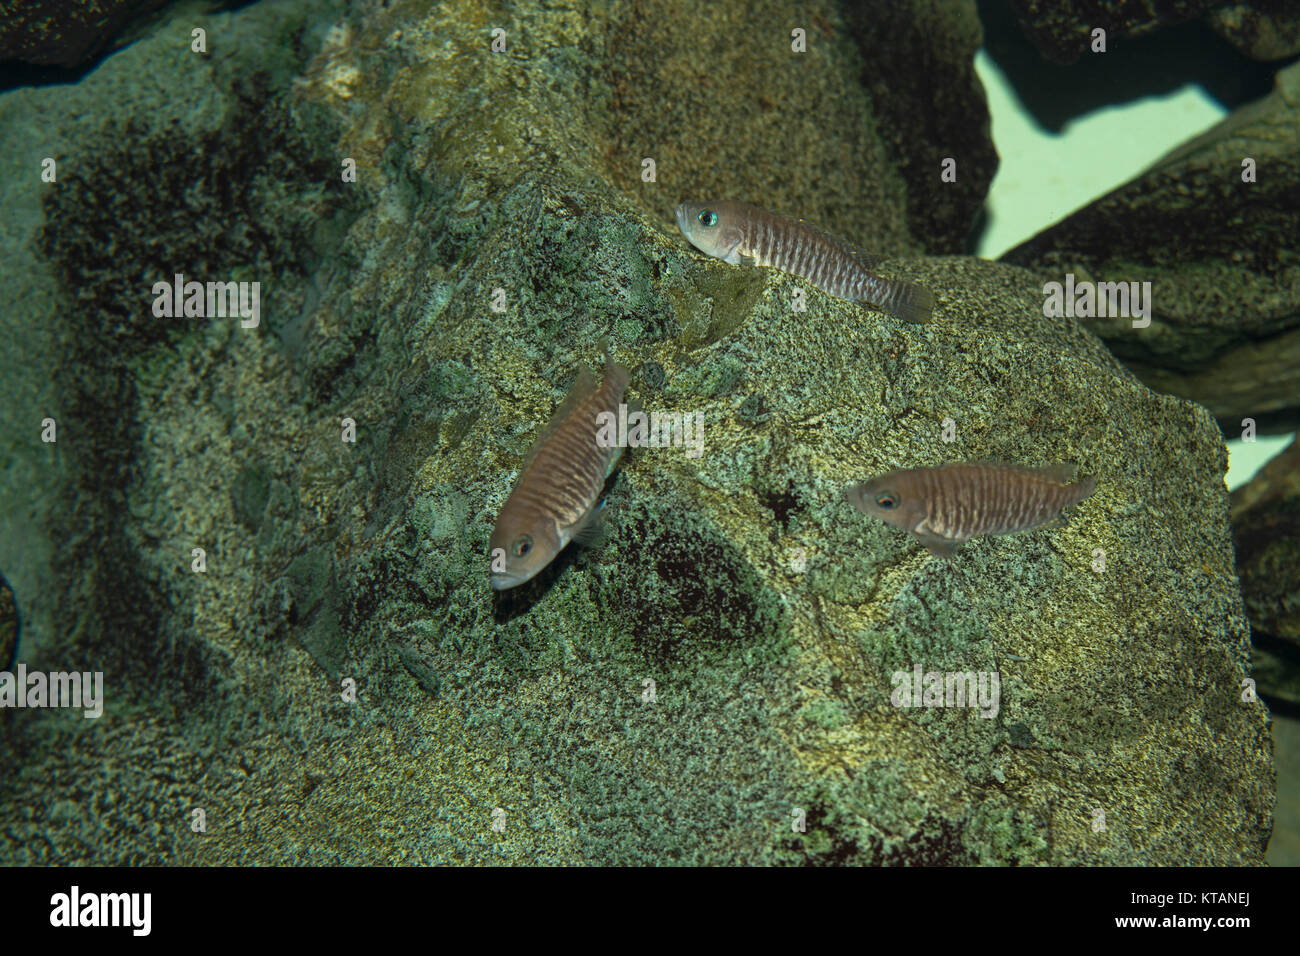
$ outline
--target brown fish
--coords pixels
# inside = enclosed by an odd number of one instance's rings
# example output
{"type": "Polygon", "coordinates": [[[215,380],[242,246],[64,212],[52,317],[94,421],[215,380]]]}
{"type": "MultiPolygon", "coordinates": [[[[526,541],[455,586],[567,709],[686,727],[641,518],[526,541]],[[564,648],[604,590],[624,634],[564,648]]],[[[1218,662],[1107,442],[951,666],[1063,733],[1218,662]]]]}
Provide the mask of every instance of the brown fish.
{"type": "Polygon", "coordinates": [[[526,582],[548,565],[570,540],[589,541],[599,533],[598,517],[601,493],[623,450],[619,446],[603,447],[597,441],[597,416],[608,411],[616,417],[630,378],[627,369],[613,362],[606,350],[603,379],[600,383],[583,367],[569,393],[530,450],[515,485],[499,515],[489,545],[491,559],[490,586],[495,590],[505,590],[526,582]]]}
{"type": "Polygon", "coordinates": [[[1063,510],[1090,496],[1096,488],[1096,477],[1088,477],[1072,485],[1077,466],[1065,464],[1036,468],[989,462],[953,463],[938,467],[895,471],[847,490],[847,497],[856,508],[916,536],[934,556],[949,558],[960,543],[974,536],[986,534],[1008,534],[1040,527],[1058,521],[1063,510]]]}
{"type": "Polygon", "coordinates": [[[935,307],[933,295],[924,287],[901,280],[882,278],[873,271],[877,260],[804,221],[785,218],[744,202],[720,201],[707,203],[683,202],[675,208],[676,221],[683,235],[699,250],[730,263],[771,267],[805,278],[827,293],[848,300],[865,302],[901,319],[923,323],[935,307]]]}

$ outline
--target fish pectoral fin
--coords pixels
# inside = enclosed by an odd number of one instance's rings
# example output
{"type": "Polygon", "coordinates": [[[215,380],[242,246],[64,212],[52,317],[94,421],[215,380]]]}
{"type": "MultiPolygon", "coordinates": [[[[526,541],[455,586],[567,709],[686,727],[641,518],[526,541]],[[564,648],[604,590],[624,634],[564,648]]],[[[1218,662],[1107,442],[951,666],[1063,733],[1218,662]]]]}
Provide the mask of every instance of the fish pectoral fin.
{"type": "Polygon", "coordinates": [[[944,538],[935,535],[920,534],[918,538],[931,554],[942,559],[951,558],[961,541],[944,538]]]}
{"type": "Polygon", "coordinates": [[[603,514],[605,505],[604,501],[600,501],[577,523],[570,538],[580,545],[586,547],[597,547],[603,544],[608,538],[607,527],[603,519],[603,514]]]}

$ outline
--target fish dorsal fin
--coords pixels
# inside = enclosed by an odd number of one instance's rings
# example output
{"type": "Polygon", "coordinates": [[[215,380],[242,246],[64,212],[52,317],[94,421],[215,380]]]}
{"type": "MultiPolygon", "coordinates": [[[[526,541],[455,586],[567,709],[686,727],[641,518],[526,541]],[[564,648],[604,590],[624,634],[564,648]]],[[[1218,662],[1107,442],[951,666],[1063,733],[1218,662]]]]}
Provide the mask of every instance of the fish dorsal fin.
{"type": "Polygon", "coordinates": [[[1072,463],[1060,463],[1036,468],[1028,468],[1027,470],[1049,480],[1062,484],[1069,484],[1074,481],[1078,470],[1077,464],[1072,463]]]}
{"type": "Polygon", "coordinates": [[[1043,466],[1031,466],[1012,464],[996,460],[983,460],[972,464],[991,466],[1035,476],[1061,484],[1069,484],[1074,481],[1078,468],[1076,464],[1070,463],[1061,463],[1043,466]]]}
{"type": "Polygon", "coordinates": [[[851,243],[806,220],[797,220],[800,226],[831,244],[855,260],[867,271],[874,271],[880,260],[880,256],[873,256],[851,243]]]}
{"type": "Polygon", "coordinates": [[[523,466],[524,470],[530,465],[546,441],[574,409],[578,405],[594,393],[600,385],[585,364],[580,370],[567,395],[556,409],[548,423],[537,436],[525,457],[523,466]]]}

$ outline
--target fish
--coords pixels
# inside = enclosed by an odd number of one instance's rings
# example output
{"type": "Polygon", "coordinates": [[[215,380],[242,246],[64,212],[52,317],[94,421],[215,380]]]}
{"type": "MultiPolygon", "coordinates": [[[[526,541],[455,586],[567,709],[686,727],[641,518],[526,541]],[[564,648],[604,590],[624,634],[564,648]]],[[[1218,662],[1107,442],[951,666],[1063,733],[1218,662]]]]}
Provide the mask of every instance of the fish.
{"type": "Polygon", "coordinates": [[[624,450],[615,443],[605,448],[597,440],[597,416],[607,412],[617,416],[631,376],[626,368],[614,362],[605,348],[603,378],[599,383],[586,368],[581,369],[570,391],[528,453],[514,487],[499,514],[489,542],[491,589],[501,591],[519,586],[535,577],[573,540],[589,544],[600,536],[601,491],[624,450]]]}
{"type": "Polygon", "coordinates": [[[928,289],[904,280],[882,278],[873,271],[878,260],[801,219],[789,219],[741,201],[704,202],[683,202],[675,208],[676,223],[684,236],[698,250],[732,264],[770,267],[805,278],[826,293],[844,299],[866,303],[905,321],[924,322],[932,313],[936,301],[928,289]]]}
{"type": "Polygon", "coordinates": [[[951,463],[935,468],[920,468],[895,471],[849,488],[846,495],[856,508],[915,536],[935,557],[950,558],[959,544],[975,536],[1009,534],[1062,522],[1061,512],[1094,494],[1097,478],[1089,476],[1072,485],[1078,468],[1072,464],[1030,467],[993,462],[972,463],[951,463]]]}

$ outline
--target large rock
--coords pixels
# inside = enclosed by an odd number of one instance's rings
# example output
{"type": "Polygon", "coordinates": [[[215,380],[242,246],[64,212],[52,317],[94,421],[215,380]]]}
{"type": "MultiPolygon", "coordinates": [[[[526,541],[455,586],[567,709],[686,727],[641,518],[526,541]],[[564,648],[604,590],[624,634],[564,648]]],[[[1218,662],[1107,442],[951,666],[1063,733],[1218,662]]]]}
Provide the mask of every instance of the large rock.
{"type": "Polygon", "coordinates": [[[1261,693],[1271,701],[1280,701],[1300,709],[1300,440],[1294,442],[1271,460],[1250,482],[1232,492],[1230,518],[1233,529],[1238,573],[1252,630],[1252,667],[1261,693]]]}
{"type": "Polygon", "coordinates": [[[1268,635],[1285,639],[1300,647],[1300,443],[1298,439],[1272,459],[1250,482],[1233,492],[1231,502],[1231,518],[1236,546],[1237,564],[1246,606],[1253,628],[1268,635]]]}
{"type": "MultiPolygon", "coordinates": [[[[610,176],[646,213],[670,223],[671,208],[681,199],[738,198],[809,219],[879,252],[962,253],[997,164],[982,87],[972,65],[982,34],[973,1],[963,0],[938,6],[922,0],[844,5],[820,1],[797,9],[775,2],[729,5],[648,0],[611,29],[608,112],[593,110],[610,176]],[[658,184],[641,181],[643,157],[658,161],[658,184]],[[956,182],[940,180],[946,158],[956,161],[956,182]],[[804,32],[807,52],[793,53],[791,32],[804,32]]],[[[529,30],[520,37],[521,56],[535,57],[538,47],[529,30]]]]}
{"type": "Polygon", "coordinates": [[[1213,411],[1229,435],[1240,434],[1243,417],[1280,429],[1300,425],[1300,254],[1295,245],[1296,222],[1300,221],[1300,63],[1278,74],[1277,89],[1262,101],[1238,109],[1210,131],[1173,151],[1140,177],[1101,198],[1005,254],[1002,260],[1034,268],[1047,281],[1060,281],[1070,272],[1079,280],[1151,283],[1154,306],[1150,327],[1135,329],[1129,317],[1089,319],[1086,323],[1151,387],[1195,400],[1213,411]],[[1243,182],[1243,159],[1255,163],[1256,182],[1243,182]]]}
{"type": "Polygon", "coordinates": [[[12,589],[6,580],[0,574],[0,671],[7,670],[12,666],[18,653],[21,624],[16,598],[12,589]]]}
{"type": "MultiPolygon", "coordinates": [[[[72,0],[0,0],[0,61],[15,60],[34,65],[72,68],[84,65],[101,52],[128,24],[149,14],[166,4],[169,0],[98,0],[94,3],[72,0]]],[[[189,30],[174,35],[177,45],[187,44],[189,30]]],[[[197,9],[192,9],[188,18],[198,23],[197,9]]]]}
{"type": "Polygon", "coordinates": [[[1206,21],[1222,36],[1243,52],[1254,59],[1266,61],[1285,59],[1300,53],[1300,10],[1288,0],[1251,0],[1251,2],[1224,4],[1206,14],[1206,21]]]}
{"type": "Polygon", "coordinates": [[[1135,3],[1130,0],[1090,0],[1084,4],[1071,0],[1012,0],[1011,5],[1023,31],[1045,57],[1059,64],[1071,64],[1089,52],[1093,29],[1105,29],[1108,45],[1127,38],[1150,35],[1163,28],[1203,18],[1214,30],[1250,57],[1261,60],[1283,59],[1300,51],[1300,22],[1293,4],[1285,0],[1250,0],[1246,2],[1225,2],[1221,0],[1181,0],[1171,3],[1135,3]]]}
{"type": "MultiPolygon", "coordinates": [[[[620,79],[610,49],[642,49],[635,70],[688,61],[697,47],[676,34],[643,47],[629,7],[589,30],[581,10],[516,8],[506,54],[487,51],[493,22],[469,2],[382,7],[329,33],[276,19],[299,6],[261,3],[222,20],[227,30],[321,46],[299,84],[277,82],[297,54],[234,47],[213,105],[178,134],[158,98],[118,104],[158,123],[127,129],[112,116],[69,151],[81,165],[43,200],[24,240],[34,284],[65,311],[66,337],[46,342],[66,435],[43,475],[61,494],[48,533],[66,549],[35,584],[47,597],[33,664],[104,667],[113,693],[98,724],[27,711],[5,729],[0,859],[49,862],[1115,863],[1259,864],[1270,829],[1273,785],[1264,706],[1241,696],[1251,657],[1227,524],[1223,444],[1204,408],[1144,388],[1074,321],[1042,319],[1038,276],[1021,268],[960,258],[893,258],[881,270],[927,284],[940,300],[934,323],[915,327],[822,294],[787,276],[700,259],[666,222],[669,204],[696,184],[628,181],[645,151],[618,151],[608,108],[620,79]],[[635,372],[633,390],[650,409],[704,414],[705,454],[647,448],[629,454],[609,487],[610,539],[601,550],[566,552],[530,586],[495,596],[488,587],[486,540],[529,442],[602,337],[635,372]],[[892,468],[983,457],[1032,464],[1076,460],[1100,485],[1064,528],[972,542],[946,563],[846,503],[846,484],[892,468]],[[173,269],[267,282],[260,329],[221,319],[162,325],[148,313],[148,283],[173,269]],[[998,712],[892,706],[893,674],[922,671],[1000,673],[998,712]],[[341,187],[336,162],[355,157],[361,181],[341,187]],[[78,785],[96,812],[51,797],[78,785]],[[208,573],[190,571],[194,546],[207,548],[208,573]],[[80,297],[54,299],[50,276],[80,297]]],[[[925,249],[898,183],[844,199],[806,193],[824,220],[880,224],[884,249],[925,249]]],[[[811,182],[859,134],[794,112],[783,178],[811,182]]],[[[698,128],[769,137],[727,97],[699,102],[698,128]]],[[[62,90],[25,92],[24,109],[57,127],[62,90]]],[[[739,196],[756,171],[720,164],[709,191],[739,196]]],[[[737,153],[776,163],[759,143],[739,143],[737,153]]],[[[122,53],[126,73],[153,47],[122,53]]]]}

